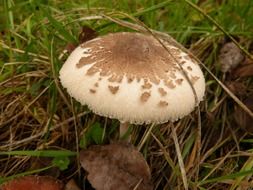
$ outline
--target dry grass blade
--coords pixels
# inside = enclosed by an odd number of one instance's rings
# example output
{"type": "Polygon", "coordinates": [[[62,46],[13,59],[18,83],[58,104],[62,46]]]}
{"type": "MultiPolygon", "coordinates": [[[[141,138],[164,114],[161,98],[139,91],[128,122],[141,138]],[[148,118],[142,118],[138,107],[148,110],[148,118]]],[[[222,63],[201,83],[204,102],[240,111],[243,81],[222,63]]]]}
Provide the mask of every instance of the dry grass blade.
{"type": "Polygon", "coordinates": [[[141,141],[140,140],[140,144],[138,146],[138,150],[140,151],[147,140],[151,133],[155,125],[154,122],[148,129],[148,130],[144,135],[141,141]]]}
{"type": "Polygon", "coordinates": [[[200,108],[198,105],[197,109],[198,117],[197,132],[196,149],[197,147],[197,162],[196,166],[197,164],[196,171],[197,171],[196,174],[196,181],[198,180],[199,176],[200,165],[201,149],[201,142],[202,132],[201,128],[202,130],[201,121],[200,108]]]}
{"type": "Polygon", "coordinates": [[[188,190],[189,189],[188,186],[187,178],[185,169],[183,160],[179,144],[176,132],[173,124],[170,125],[171,128],[173,141],[174,141],[176,151],[179,165],[181,172],[183,182],[185,190],[188,190]]]}
{"type": "Polygon", "coordinates": [[[14,79],[20,78],[23,77],[47,77],[47,76],[44,72],[40,71],[28,71],[30,72],[23,73],[16,75],[11,78],[9,78],[4,81],[0,82],[0,86],[2,86],[7,83],[13,80],[14,79]]]}
{"type": "Polygon", "coordinates": [[[137,190],[141,183],[142,183],[143,179],[140,179],[138,183],[136,185],[133,190],[137,190]]]}
{"type": "MultiPolygon", "coordinates": [[[[80,163],[80,159],[79,152],[80,152],[79,145],[79,137],[78,130],[77,121],[77,117],[76,113],[74,109],[74,105],[72,99],[71,97],[71,99],[72,110],[74,121],[73,119],[74,123],[75,133],[76,147],[77,157],[76,155],[77,162],[80,163]]],[[[77,169],[77,171],[79,179],[81,178],[81,167],[78,163],[77,169]]]]}
{"type": "Polygon", "coordinates": [[[164,146],[159,140],[152,132],[151,134],[152,136],[159,146],[162,151],[164,156],[166,160],[170,166],[175,172],[176,168],[176,167],[168,152],[167,152],[165,147],[164,146]]]}
{"type": "Polygon", "coordinates": [[[213,174],[216,170],[222,166],[223,163],[224,165],[225,160],[229,157],[234,150],[234,148],[232,148],[218,163],[216,165],[203,179],[203,181],[204,181],[213,174]]]}

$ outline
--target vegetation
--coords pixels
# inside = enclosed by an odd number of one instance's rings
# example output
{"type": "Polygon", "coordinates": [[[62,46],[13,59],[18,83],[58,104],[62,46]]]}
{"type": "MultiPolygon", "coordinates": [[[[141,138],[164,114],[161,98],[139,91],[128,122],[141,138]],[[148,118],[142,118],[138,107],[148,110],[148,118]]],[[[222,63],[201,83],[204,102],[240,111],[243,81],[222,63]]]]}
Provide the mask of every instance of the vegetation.
{"type": "MultiPolygon", "coordinates": [[[[95,115],[68,95],[59,83],[58,72],[68,55],[65,51],[78,44],[81,35],[85,34],[84,26],[91,28],[101,35],[111,32],[134,30],[144,24],[151,29],[169,34],[201,60],[206,79],[206,97],[199,107],[189,116],[184,118],[173,125],[169,123],[158,125],[148,134],[148,138],[141,151],[147,160],[152,172],[152,178],[155,189],[184,189],[186,185],[191,189],[250,189],[253,185],[252,120],[253,100],[252,69],[253,35],[253,0],[138,0],[134,1],[122,0],[53,1],[41,0],[1,0],[0,5],[0,137],[0,183],[15,176],[34,173],[49,174],[65,181],[73,178],[80,184],[84,174],[79,167],[78,151],[92,144],[105,144],[118,139],[118,130],[119,124],[116,120],[112,120],[95,115]],[[222,72],[219,60],[220,50],[226,43],[231,41],[237,43],[244,58],[237,67],[227,72],[222,72]],[[175,137],[178,141],[184,166],[179,165],[180,157],[175,148],[175,137]],[[182,174],[182,168],[187,174],[182,174]],[[128,27],[122,26],[126,22],[128,27]],[[187,179],[187,184],[182,183],[187,179]]],[[[135,146],[141,145],[150,126],[131,126],[132,142],[135,146]]]]}

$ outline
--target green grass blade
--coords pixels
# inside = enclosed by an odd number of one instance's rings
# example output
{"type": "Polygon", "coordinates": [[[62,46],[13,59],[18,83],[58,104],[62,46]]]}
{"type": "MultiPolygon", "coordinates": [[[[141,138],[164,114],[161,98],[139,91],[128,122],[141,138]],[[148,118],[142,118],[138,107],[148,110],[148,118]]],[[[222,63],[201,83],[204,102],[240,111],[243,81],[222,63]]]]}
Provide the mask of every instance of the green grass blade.
{"type": "Polygon", "coordinates": [[[7,177],[0,177],[0,184],[1,184],[7,181],[11,180],[15,178],[29,175],[34,174],[50,169],[51,168],[55,166],[53,165],[43,168],[41,168],[36,170],[28,171],[14,175],[7,177]]]}
{"type": "Polygon", "coordinates": [[[0,155],[18,156],[28,156],[45,157],[57,157],[76,156],[76,152],[74,152],[66,150],[27,150],[23,151],[20,151],[0,152],[0,155]]]}
{"type": "Polygon", "coordinates": [[[53,27],[58,31],[60,35],[62,35],[67,42],[77,43],[76,37],[75,39],[65,28],[63,24],[59,22],[51,16],[50,12],[49,14],[47,10],[44,10],[44,12],[45,16],[46,16],[53,27]]]}
{"type": "Polygon", "coordinates": [[[199,185],[202,185],[210,183],[215,183],[224,181],[229,179],[233,179],[244,176],[251,174],[253,174],[253,170],[245,170],[247,171],[243,171],[228,175],[215,178],[208,179],[203,181],[199,182],[199,185]]]}
{"type": "Polygon", "coordinates": [[[173,1],[175,0],[167,0],[165,1],[150,7],[147,7],[147,8],[133,14],[131,15],[135,17],[142,15],[146,13],[155,11],[162,8],[166,6],[173,1]]]}
{"type": "MultiPolygon", "coordinates": [[[[251,170],[253,166],[253,162],[252,157],[249,157],[248,159],[243,166],[240,171],[243,172],[243,171],[247,171],[251,170]]],[[[231,188],[229,189],[231,190],[235,190],[238,186],[239,188],[239,186],[243,180],[248,175],[244,175],[237,177],[234,182],[231,188]]]]}

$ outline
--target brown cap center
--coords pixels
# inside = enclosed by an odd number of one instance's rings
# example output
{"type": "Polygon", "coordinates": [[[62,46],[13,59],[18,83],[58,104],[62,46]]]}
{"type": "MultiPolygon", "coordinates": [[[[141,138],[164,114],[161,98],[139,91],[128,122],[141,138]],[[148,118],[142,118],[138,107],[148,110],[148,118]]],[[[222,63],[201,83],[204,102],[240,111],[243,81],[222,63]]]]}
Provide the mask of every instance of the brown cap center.
{"type": "MultiPolygon", "coordinates": [[[[142,78],[150,79],[149,80],[154,83],[159,83],[160,79],[167,80],[178,68],[172,57],[170,55],[153,37],[141,34],[133,33],[117,33],[101,37],[99,40],[84,43],[81,47],[85,48],[89,48],[92,50],[90,52],[91,56],[82,57],[76,67],[81,67],[90,64],[95,63],[87,72],[88,75],[92,75],[99,72],[101,76],[114,76],[115,81],[119,81],[118,79],[124,76],[131,80],[136,79],[139,81],[142,78]]],[[[179,53],[172,49],[172,53],[173,53],[175,57],[179,57],[179,53]]]]}

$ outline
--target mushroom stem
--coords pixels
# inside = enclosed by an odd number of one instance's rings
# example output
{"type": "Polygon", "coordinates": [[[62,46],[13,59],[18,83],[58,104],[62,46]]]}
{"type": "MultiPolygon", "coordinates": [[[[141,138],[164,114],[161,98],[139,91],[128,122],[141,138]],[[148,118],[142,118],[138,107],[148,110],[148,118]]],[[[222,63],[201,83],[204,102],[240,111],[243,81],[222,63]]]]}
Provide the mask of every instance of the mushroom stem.
{"type": "MultiPolygon", "coordinates": [[[[129,123],[127,122],[123,122],[125,123],[120,122],[120,138],[122,138],[127,132],[129,128],[129,123]]],[[[131,135],[129,135],[126,140],[129,141],[130,141],[131,137],[131,135]]]]}

